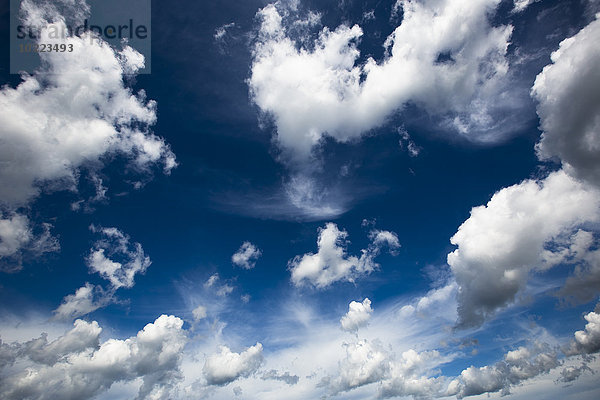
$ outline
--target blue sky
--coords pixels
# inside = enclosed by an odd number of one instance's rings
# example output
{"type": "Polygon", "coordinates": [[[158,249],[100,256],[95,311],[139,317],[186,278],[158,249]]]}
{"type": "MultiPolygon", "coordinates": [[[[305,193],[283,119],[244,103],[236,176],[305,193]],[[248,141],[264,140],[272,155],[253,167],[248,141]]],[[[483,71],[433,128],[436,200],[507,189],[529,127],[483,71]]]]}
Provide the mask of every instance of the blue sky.
{"type": "Polygon", "coordinates": [[[11,399],[248,399],[499,398],[596,399],[599,394],[600,309],[597,305],[600,286],[600,47],[599,3],[594,0],[490,0],[290,1],[152,2],[151,73],[145,73],[143,50],[86,36],[51,38],[49,29],[91,17],[85,0],[23,1],[21,22],[43,28],[39,43],[72,44],[75,52],[44,52],[41,66],[27,74],[10,74],[10,1],[1,2],[2,30],[0,125],[0,397],[11,399]]]}

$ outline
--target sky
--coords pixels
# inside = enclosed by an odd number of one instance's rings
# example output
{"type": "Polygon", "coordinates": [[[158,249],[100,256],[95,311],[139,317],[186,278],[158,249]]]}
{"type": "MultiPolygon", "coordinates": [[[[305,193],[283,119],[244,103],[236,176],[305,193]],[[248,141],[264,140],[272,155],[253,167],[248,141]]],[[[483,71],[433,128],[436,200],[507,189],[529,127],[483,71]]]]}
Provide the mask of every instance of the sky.
{"type": "Polygon", "coordinates": [[[0,95],[0,396],[4,399],[474,399],[597,399],[600,343],[600,37],[599,0],[307,0],[190,2],[130,0],[122,9],[93,0],[1,0],[0,95]],[[60,36],[51,33],[99,17],[132,19],[150,15],[146,24],[151,42],[111,39],[94,33],[60,36]],[[10,20],[39,29],[33,45],[51,45],[52,51],[27,54],[36,66],[13,68],[23,58],[10,47],[17,33],[10,20]]]}

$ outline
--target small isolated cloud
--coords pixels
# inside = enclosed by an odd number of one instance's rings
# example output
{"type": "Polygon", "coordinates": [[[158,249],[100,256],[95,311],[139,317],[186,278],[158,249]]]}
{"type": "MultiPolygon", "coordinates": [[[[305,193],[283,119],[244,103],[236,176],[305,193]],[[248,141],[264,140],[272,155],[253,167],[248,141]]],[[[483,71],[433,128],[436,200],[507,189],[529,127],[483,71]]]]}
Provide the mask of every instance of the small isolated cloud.
{"type": "Polygon", "coordinates": [[[102,238],[95,242],[86,260],[91,271],[99,274],[105,279],[109,281],[111,285],[115,290],[122,287],[129,288],[133,287],[136,274],[144,273],[151,264],[150,258],[146,256],[140,243],[130,243],[130,237],[116,228],[110,228],[96,227],[92,225],[90,228],[93,232],[100,234],[102,238]],[[120,261],[117,261],[110,258],[111,257],[120,261]]]}
{"type": "Polygon", "coordinates": [[[261,250],[259,249],[253,244],[247,241],[241,245],[241,246],[236,253],[232,255],[232,263],[235,265],[245,269],[251,269],[255,267],[256,261],[262,254],[261,250]]]}
{"type": "Polygon", "coordinates": [[[223,297],[228,295],[232,293],[234,289],[234,287],[228,284],[225,284],[223,285],[217,289],[216,294],[219,296],[223,297]]]}
{"type": "Polygon", "coordinates": [[[380,230],[372,230],[369,234],[369,238],[372,244],[376,248],[382,248],[387,246],[388,250],[392,255],[396,255],[398,250],[401,246],[397,235],[395,232],[380,230]]]}
{"type": "Polygon", "coordinates": [[[399,144],[402,150],[406,150],[411,157],[416,157],[421,153],[421,148],[414,143],[409,134],[405,129],[397,129],[400,136],[399,144]]]}
{"type": "Polygon", "coordinates": [[[352,301],[349,305],[349,311],[341,318],[340,322],[341,326],[344,331],[353,332],[359,331],[358,329],[367,325],[373,311],[371,307],[371,302],[367,297],[361,302],[352,301]]]}
{"type": "Polygon", "coordinates": [[[236,26],[235,22],[230,22],[232,23],[225,24],[215,29],[215,32],[213,36],[216,42],[222,42],[228,30],[236,26]]]}
{"type": "Polygon", "coordinates": [[[263,357],[262,353],[263,349],[261,342],[256,344],[239,353],[232,352],[227,346],[221,346],[218,353],[208,356],[203,367],[203,372],[207,382],[210,385],[225,385],[230,383],[241,377],[248,377],[256,372],[263,362],[263,357]]]}
{"type": "Polygon", "coordinates": [[[513,12],[518,13],[522,12],[532,4],[541,0],[514,0],[514,5],[513,12]]]}
{"type": "Polygon", "coordinates": [[[208,280],[204,284],[205,289],[213,288],[214,292],[220,297],[224,297],[232,293],[235,288],[231,285],[229,283],[225,283],[221,285],[219,283],[221,279],[218,273],[214,273],[216,274],[211,275],[208,280]]]}
{"type": "Polygon", "coordinates": [[[196,322],[206,318],[207,314],[207,310],[205,306],[200,305],[191,311],[194,319],[196,322]]]}
{"type": "Polygon", "coordinates": [[[296,286],[301,286],[309,284],[319,289],[325,288],[338,281],[354,282],[358,277],[369,274],[380,266],[373,260],[380,252],[383,245],[387,245],[394,250],[399,244],[395,234],[385,231],[378,231],[371,235],[372,242],[368,248],[361,250],[361,257],[348,255],[346,251],[347,232],[339,230],[336,224],[330,222],[326,224],[324,228],[319,228],[317,244],[318,250],[316,254],[308,253],[301,256],[297,256],[288,262],[288,267],[291,272],[291,281],[296,286]]]}
{"type": "Polygon", "coordinates": [[[15,373],[3,377],[0,387],[0,397],[7,399],[19,399],[25,397],[39,399],[82,399],[94,397],[106,391],[115,383],[141,381],[137,398],[171,398],[170,390],[177,384],[181,377],[179,369],[183,348],[187,340],[186,334],[182,327],[183,321],[177,317],[162,315],[135,335],[124,340],[110,339],[100,344],[99,338],[102,331],[97,322],[75,321],[74,328],[64,335],[49,343],[45,335],[24,343],[13,343],[10,347],[13,359],[18,361],[20,366],[15,373]]]}
{"type": "Polygon", "coordinates": [[[216,274],[211,275],[207,281],[205,282],[204,286],[207,288],[213,287],[220,278],[217,272],[216,274]]]}

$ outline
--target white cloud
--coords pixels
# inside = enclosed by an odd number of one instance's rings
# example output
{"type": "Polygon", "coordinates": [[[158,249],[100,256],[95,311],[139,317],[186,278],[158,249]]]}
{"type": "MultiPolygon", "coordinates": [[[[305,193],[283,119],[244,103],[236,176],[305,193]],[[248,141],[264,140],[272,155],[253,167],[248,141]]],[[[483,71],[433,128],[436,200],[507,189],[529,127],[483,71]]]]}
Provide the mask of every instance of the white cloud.
{"type": "Polygon", "coordinates": [[[183,321],[173,316],[161,315],[154,323],[148,324],[137,335],[124,340],[110,339],[99,345],[99,337],[102,330],[96,322],[75,321],[73,329],[49,344],[44,336],[26,343],[17,343],[12,347],[22,349],[16,357],[20,362],[21,370],[4,376],[0,391],[3,398],[8,399],[32,398],[37,399],[54,399],[59,398],[84,399],[93,397],[109,389],[113,383],[124,381],[128,383],[140,378],[142,382],[137,398],[170,399],[170,390],[179,380],[179,366],[181,358],[181,352],[187,340],[185,333],[182,329],[183,321]]]}
{"type": "Polygon", "coordinates": [[[207,314],[207,310],[205,306],[200,305],[198,306],[192,310],[192,314],[194,319],[196,322],[205,318],[206,318],[207,314]]]}
{"type": "Polygon", "coordinates": [[[223,285],[217,289],[216,294],[219,296],[223,297],[228,295],[232,293],[234,289],[234,287],[228,284],[225,284],[223,285]]]}
{"type": "Polygon", "coordinates": [[[130,238],[116,228],[108,228],[96,227],[92,225],[90,229],[94,232],[99,233],[103,239],[96,241],[86,260],[91,271],[100,274],[103,278],[108,280],[115,290],[122,287],[129,288],[133,287],[135,275],[140,273],[144,273],[151,264],[150,258],[146,256],[141,245],[137,243],[130,244],[130,238]],[[118,257],[122,262],[114,261],[107,257],[107,253],[109,257],[118,257]]]}
{"type": "MultiPolygon", "coordinates": [[[[141,65],[135,64],[129,54],[139,54],[129,47],[117,52],[107,44],[84,35],[80,37],[69,37],[60,42],[73,45],[74,51],[63,53],[40,53],[45,66],[38,74],[22,76],[23,81],[16,88],[4,87],[0,92],[0,135],[3,145],[0,149],[0,159],[7,167],[0,169],[0,184],[4,189],[0,198],[0,202],[9,207],[25,205],[37,196],[46,183],[52,182],[55,189],[60,181],[63,187],[72,187],[77,179],[77,169],[83,166],[102,165],[102,157],[108,154],[121,154],[132,160],[132,165],[141,170],[146,170],[154,163],[162,163],[166,173],[175,166],[174,155],[162,139],[148,132],[147,128],[156,122],[156,103],[145,99],[143,91],[136,95],[124,85],[123,74],[137,71],[141,65]]],[[[49,38],[48,28],[41,31],[41,40],[45,43],[59,43],[59,39],[49,38]]],[[[65,24],[61,21],[55,23],[59,29],[65,24]]]]}
{"type": "Polygon", "coordinates": [[[233,264],[245,269],[251,269],[255,267],[256,261],[262,254],[261,250],[251,243],[246,240],[241,246],[236,253],[232,254],[232,260],[233,264]]]}
{"type": "Polygon", "coordinates": [[[500,391],[505,395],[510,393],[510,388],[524,381],[549,372],[560,365],[556,351],[546,344],[537,343],[529,347],[521,347],[506,354],[503,360],[492,366],[476,367],[472,366],[462,371],[458,378],[451,382],[448,389],[448,394],[454,394],[459,398],[482,394],[488,392],[496,392],[500,391]]]}
{"type": "Polygon", "coordinates": [[[211,275],[204,285],[206,288],[213,287],[218,280],[220,279],[218,273],[214,273],[216,274],[211,275]]]}
{"type": "Polygon", "coordinates": [[[559,158],[567,172],[578,178],[582,178],[596,185],[600,185],[600,111],[600,70],[596,67],[600,62],[600,50],[597,44],[600,39],[600,21],[596,19],[572,37],[562,41],[559,48],[551,55],[552,63],[546,66],[536,79],[532,89],[532,95],[538,102],[537,110],[543,131],[541,140],[537,146],[538,157],[543,160],[554,158],[559,158]]]}
{"type": "Polygon", "coordinates": [[[396,250],[401,247],[397,234],[395,232],[380,230],[372,230],[369,234],[369,238],[371,239],[372,245],[378,248],[382,247],[387,246],[389,250],[392,255],[396,255],[396,250]]]}
{"type": "Polygon", "coordinates": [[[566,351],[568,355],[577,354],[592,354],[600,351],[600,313],[595,312],[591,312],[584,316],[587,322],[584,330],[577,331],[574,335],[574,340],[571,344],[570,348],[566,351]]]}
{"type": "Polygon", "coordinates": [[[397,130],[400,136],[399,144],[402,149],[406,149],[411,157],[416,157],[421,153],[421,148],[414,143],[409,134],[405,129],[402,128],[397,130]]]}
{"type": "Polygon", "coordinates": [[[326,224],[324,228],[319,228],[317,244],[318,250],[317,254],[309,253],[296,257],[288,262],[288,266],[291,272],[292,283],[297,286],[308,284],[320,289],[325,288],[338,281],[354,282],[360,276],[369,274],[380,266],[373,260],[380,252],[382,245],[386,244],[393,250],[398,245],[396,235],[386,231],[377,231],[371,235],[372,243],[367,249],[362,249],[360,257],[348,255],[346,251],[347,232],[339,230],[336,224],[330,222],[326,224]]]}
{"type": "Polygon", "coordinates": [[[34,233],[27,216],[17,213],[4,214],[0,211],[0,271],[7,272],[14,272],[22,269],[22,260],[24,255],[40,255],[47,252],[58,251],[60,247],[56,238],[51,235],[50,230],[51,224],[42,224],[42,232],[38,233],[34,233]]]}
{"type": "Polygon", "coordinates": [[[16,214],[9,217],[0,219],[0,258],[11,256],[18,252],[26,243],[30,242],[32,238],[32,234],[29,228],[29,222],[27,216],[16,214]]]}
{"type": "Polygon", "coordinates": [[[340,323],[343,330],[350,332],[356,332],[358,329],[367,325],[373,310],[371,307],[371,302],[367,297],[361,302],[352,301],[349,305],[349,311],[341,318],[340,323]]]}
{"type": "Polygon", "coordinates": [[[532,4],[541,0],[514,0],[514,5],[513,12],[518,13],[522,12],[523,11],[532,4]]]}
{"type": "Polygon", "coordinates": [[[345,142],[358,138],[366,132],[383,124],[388,116],[408,102],[416,103],[432,114],[440,116],[453,115],[449,123],[473,138],[489,140],[498,125],[494,118],[498,108],[511,108],[502,81],[508,67],[505,55],[511,31],[509,26],[492,27],[487,16],[498,4],[499,0],[438,0],[412,1],[399,2],[404,11],[402,22],[385,42],[388,55],[379,63],[370,58],[363,66],[357,63],[360,54],[357,45],[363,33],[359,26],[340,26],[334,30],[323,28],[315,42],[303,45],[304,38],[292,38],[288,25],[289,12],[281,2],[271,4],[257,12],[261,23],[257,42],[253,50],[253,61],[251,75],[248,81],[253,100],[263,112],[271,116],[277,127],[277,141],[284,152],[286,161],[291,165],[305,164],[311,157],[313,148],[326,136],[345,142]],[[448,61],[439,61],[440,55],[447,55],[448,61]]]}
{"type": "Polygon", "coordinates": [[[261,365],[263,361],[263,357],[262,352],[263,350],[261,342],[256,344],[239,353],[232,352],[227,346],[221,346],[219,353],[208,356],[204,365],[203,370],[206,380],[209,385],[225,385],[232,382],[241,377],[247,377],[255,373],[261,365]]]}
{"type": "Polygon", "coordinates": [[[390,349],[385,349],[379,341],[370,341],[366,339],[361,339],[356,342],[343,344],[346,350],[346,357],[339,362],[338,373],[333,379],[329,377],[325,380],[334,393],[342,392],[351,390],[374,383],[379,383],[379,398],[413,396],[413,398],[431,398],[440,397],[444,386],[444,378],[427,378],[431,365],[439,365],[440,355],[437,351],[424,352],[420,353],[412,349],[403,352],[397,360],[390,349]]]}
{"type": "Polygon", "coordinates": [[[54,318],[60,320],[71,320],[85,315],[105,306],[113,301],[112,294],[111,292],[105,292],[101,287],[87,283],[81,287],[73,294],[65,296],[61,304],[54,312],[54,318]]]}
{"type": "Polygon", "coordinates": [[[448,261],[459,288],[458,301],[459,325],[472,326],[481,324],[485,319],[513,301],[519,290],[523,288],[532,269],[542,267],[542,261],[548,257],[543,246],[562,235],[577,231],[581,224],[600,220],[600,196],[598,191],[577,181],[562,171],[551,174],[542,181],[527,180],[497,192],[486,206],[473,207],[470,217],[460,227],[450,241],[459,247],[448,255],[448,261]]]}
{"type": "MultiPolygon", "coordinates": [[[[22,3],[26,25],[43,27],[40,40],[44,43],[73,45],[73,52],[62,53],[50,52],[39,53],[43,65],[32,75],[22,74],[22,82],[15,87],[5,86],[0,89],[0,163],[4,166],[0,170],[0,208],[13,212],[21,207],[30,205],[42,192],[64,189],[75,191],[80,173],[84,168],[94,176],[94,170],[102,168],[108,156],[120,155],[127,159],[131,170],[147,173],[153,165],[161,164],[166,174],[177,165],[174,155],[164,140],[151,133],[148,128],[156,122],[156,102],[146,99],[144,91],[134,93],[125,85],[124,77],[135,74],[144,64],[143,56],[127,45],[119,52],[106,43],[87,35],[62,39],[50,37],[51,28],[64,29],[65,17],[82,22],[90,8],[84,1],[70,1],[35,3],[27,0],[22,3]],[[74,15],[64,16],[60,14],[59,9],[74,15]]],[[[33,238],[27,241],[25,229],[19,237],[2,238],[4,252],[9,250],[16,255],[9,268],[20,269],[21,248],[26,253],[33,245],[38,250],[57,250],[59,244],[48,232],[49,225],[32,223],[34,230],[39,225],[46,231],[41,242],[33,238]]],[[[97,182],[98,191],[95,202],[103,197],[106,189],[101,182],[97,182]]]]}
{"type": "Polygon", "coordinates": [[[65,296],[61,304],[54,312],[56,319],[67,320],[83,316],[109,304],[115,302],[115,292],[120,288],[130,288],[134,286],[134,279],[136,274],[145,272],[151,262],[144,252],[141,245],[137,243],[130,244],[130,237],[116,228],[107,228],[91,225],[90,230],[101,235],[101,239],[97,240],[86,258],[86,262],[91,272],[97,273],[109,282],[110,286],[106,289],[99,285],[92,285],[87,283],[73,294],[65,296]],[[116,257],[120,261],[113,261],[116,257]]]}
{"type": "Polygon", "coordinates": [[[217,28],[213,36],[216,42],[222,42],[229,29],[235,27],[235,22],[230,22],[232,23],[225,24],[217,28]]]}
{"type": "Polygon", "coordinates": [[[336,392],[349,390],[385,379],[389,374],[391,366],[391,361],[389,352],[384,349],[381,344],[363,339],[353,343],[348,343],[344,345],[346,350],[346,356],[340,363],[338,376],[329,384],[336,392]]]}

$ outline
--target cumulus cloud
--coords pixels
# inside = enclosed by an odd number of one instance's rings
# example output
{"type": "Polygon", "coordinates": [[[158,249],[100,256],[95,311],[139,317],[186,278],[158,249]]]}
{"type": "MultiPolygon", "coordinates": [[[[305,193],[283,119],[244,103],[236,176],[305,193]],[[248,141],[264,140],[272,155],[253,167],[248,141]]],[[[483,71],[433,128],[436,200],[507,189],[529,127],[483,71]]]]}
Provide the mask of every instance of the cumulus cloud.
{"type": "Polygon", "coordinates": [[[340,230],[335,223],[327,223],[324,228],[319,228],[317,244],[318,250],[316,254],[308,253],[301,256],[297,256],[288,262],[288,266],[291,272],[292,283],[297,286],[308,284],[320,289],[325,288],[338,281],[354,282],[360,276],[369,274],[380,266],[373,260],[380,252],[382,247],[385,243],[393,250],[399,245],[396,235],[390,232],[379,231],[371,235],[372,242],[368,248],[361,250],[361,257],[348,255],[346,251],[346,245],[348,233],[340,230]]]}
{"type": "Polygon", "coordinates": [[[574,339],[566,353],[570,355],[577,354],[592,354],[600,351],[600,313],[595,312],[591,312],[584,316],[587,322],[584,330],[577,331],[574,335],[574,339]]]}
{"type": "Polygon", "coordinates": [[[26,398],[43,400],[60,398],[85,399],[93,397],[107,390],[116,382],[132,382],[138,379],[142,380],[137,399],[170,399],[170,390],[180,378],[179,369],[182,350],[187,340],[185,333],[182,329],[183,321],[177,317],[162,315],[152,323],[146,325],[137,335],[124,340],[110,339],[100,344],[99,337],[102,330],[95,321],[90,323],[80,320],[75,321],[73,329],[49,344],[45,335],[28,342],[14,344],[10,347],[18,352],[13,356],[20,362],[18,371],[4,371],[0,388],[0,393],[4,399],[19,399],[26,398]]]}
{"type": "Polygon", "coordinates": [[[60,320],[71,320],[88,314],[107,305],[113,301],[112,292],[105,292],[102,287],[87,283],[81,287],[73,294],[65,296],[60,305],[54,312],[54,318],[60,320]]]}
{"type": "Polygon", "coordinates": [[[349,311],[341,318],[340,322],[341,326],[344,331],[353,332],[359,331],[358,329],[367,325],[373,311],[371,307],[371,302],[367,297],[361,302],[352,301],[349,305],[349,311]]]}
{"type": "Polygon", "coordinates": [[[440,378],[432,378],[427,376],[431,364],[436,364],[440,357],[437,351],[419,353],[412,349],[404,352],[396,359],[390,348],[386,349],[378,340],[370,341],[365,338],[352,343],[345,343],[346,355],[339,363],[337,374],[333,377],[327,377],[324,381],[334,393],[349,391],[364,386],[375,383],[380,383],[379,390],[379,398],[412,396],[416,398],[429,398],[438,397],[443,388],[444,380],[440,378]]]}
{"type": "Polygon", "coordinates": [[[241,377],[247,377],[255,373],[261,365],[263,361],[263,357],[262,353],[263,349],[261,342],[256,344],[239,353],[232,352],[227,346],[221,346],[219,353],[208,356],[203,367],[203,372],[207,382],[210,385],[225,385],[230,383],[241,377]]]}
{"type": "Polygon", "coordinates": [[[259,249],[253,244],[247,241],[241,245],[241,246],[236,253],[232,254],[232,263],[242,268],[247,269],[251,269],[255,267],[256,261],[262,254],[261,250],[259,249]]]}
{"type": "Polygon", "coordinates": [[[107,228],[90,225],[90,231],[100,234],[101,238],[95,242],[85,260],[91,272],[96,273],[109,282],[109,286],[106,290],[101,286],[87,283],[73,294],[66,296],[59,307],[54,312],[56,319],[68,320],[85,315],[114,302],[116,291],[121,288],[130,288],[134,286],[135,274],[144,273],[151,263],[150,259],[145,254],[140,243],[130,243],[130,237],[114,227],[107,228]]]}
{"type": "Polygon", "coordinates": [[[387,246],[389,250],[392,255],[396,255],[396,250],[401,246],[397,235],[395,232],[380,230],[372,230],[369,234],[369,238],[371,239],[372,245],[378,248],[382,247],[387,246]]]}
{"type": "Polygon", "coordinates": [[[537,77],[532,89],[532,95],[538,102],[537,111],[541,121],[542,137],[537,146],[538,157],[543,160],[558,158],[566,171],[576,177],[581,178],[596,185],[600,185],[600,113],[600,72],[597,67],[600,62],[600,50],[597,45],[600,35],[600,21],[596,19],[572,37],[562,41],[558,50],[551,54],[552,63],[545,67],[537,77]]]}
{"type": "Polygon", "coordinates": [[[448,255],[447,260],[458,285],[458,302],[459,326],[477,326],[501,308],[514,301],[516,295],[526,284],[530,271],[536,268],[548,268],[542,263],[549,258],[544,245],[563,235],[573,233],[583,224],[600,221],[600,196],[597,190],[581,183],[562,171],[558,171],[539,181],[527,180],[497,192],[486,205],[473,208],[470,217],[460,227],[450,241],[459,247],[448,255]]]}
{"type": "Polygon", "coordinates": [[[371,342],[365,339],[356,342],[345,344],[346,356],[339,364],[339,375],[331,382],[331,386],[337,391],[346,391],[372,383],[380,381],[387,377],[391,368],[391,361],[389,352],[378,342],[371,342]]]}
{"type": "Polygon", "coordinates": [[[440,397],[444,387],[444,378],[440,377],[431,377],[427,375],[431,372],[431,365],[438,365],[441,358],[438,351],[433,351],[419,352],[411,349],[402,353],[400,360],[391,364],[390,377],[384,382],[379,390],[379,397],[383,398],[411,396],[414,398],[431,398],[440,397]]]}
{"type": "Polygon", "coordinates": [[[86,260],[91,271],[100,274],[104,279],[108,280],[115,290],[122,287],[131,288],[134,284],[135,274],[144,273],[151,263],[150,258],[146,256],[140,243],[130,243],[130,237],[114,227],[107,228],[92,226],[89,228],[94,232],[100,234],[102,238],[96,241],[86,260]],[[121,261],[115,261],[108,257],[118,258],[121,261]]]}
{"type": "MultiPolygon", "coordinates": [[[[130,54],[139,54],[129,47],[117,52],[107,44],[85,35],[81,37],[69,37],[60,42],[73,46],[74,51],[70,53],[40,53],[45,68],[35,75],[22,75],[23,80],[16,88],[4,87],[0,92],[0,135],[3,145],[0,151],[0,159],[7,167],[0,170],[0,184],[4,189],[0,198],[0,202],[7,206],[24,206],[39,194],[46,182],[65,182],[62,186],[71,187],[77,178],[77,169],[86,165],[102,165],[102,158],[108,154],[123,154],[138,170],[146,170],[153,164],[162,163],[166,173],[176,165],[173,153],[162,139],[148,132],[148,127],[156,122],[156,102],[146,100],[143,92],[135,94],[124,85],[123,74],[137,71],[144,64],[135,63],[130,54]]],[[[59,43],[57,38],[50,38],[48,26],[40,32],[43,43],[59,43]]],[[[55,28],[64,28],[64,21],[54,21],[55,28]]]]}
{"type": "MultiPolygon", "coordinates": [[[[7,85],[0,89],[0,163],[4,166],[0,170],[0,208],[12,213],[21,207],[30,205],[42,192],[63,189],[76,190],[81,170],[94,171],[102,168],[106,160],[118,154],[128,160],[129,170],[146,173],[155,165],[162,165],[164,172],[169,173],[177,164],[173,153],[163,139],[156,136],[149,130],[156,120],[156,102],[147,99],[143,91],[135,93],[125,85],[125,77],[134,75],[144,64],[143,56],[127,45],[117,51],[108,44],[87,34],[65,38],[57,38],[50,34],[54,30],[64,30],[67,20],[82,21],[89,9],[85,1],[43,2],[23,1],[22,14],[27,25],[42,27],[39,40],[44,43],[73,45],[73,52],[64,53],[48,52],[38,53],[42,60],[41,66],[33,75],[23,74],[20,83],[14,88],[7,85]]],[[[48,234],[46,243],[27,236],[26,228],[20,228],[21,233],[11,238],[3,231],[2,251],[14,254],[16,258],[11,264],[14,269],[20,268],[20,250],[28,251],[36,242],[39,248],[57,250],[57,241],[48,234]]],[[[41,224],[42,228],[47,229],[49,225],[41,224]]],[[[30,223],[34,228],[40,224],[30,223]]]]}
{"type": "Polygon", "coordinates": [[[477,367],[472,366],[462,371],[459,377],[450,383],[448,390],[449,395],[455,394],[458,398],[500,391],[505,395],[510,393],[510,388],[526,380],[548,372],[560,365],[556,351],[546,344],[537,343],[530,347],[521,347],[506,354],[503,360],[491,366],[477,367]]]}
{"type": "Polygon", "coordinates": [[[257,13],[261,23],[253,54],[252,70],[248,82],[253,100],[263,112],[271,116],[277,127],[277,140],[290,164],[302,163],[311,158],[313,148],[326,136],[345,142],[358,138],[366,132],[383,124],[390,115],[409,101],[418,104],[433,115],[449,116],[448,123],[453,129],[483,140],[498,125],[493,116],[495,106],[509,107],[501,82],[508,68],[505,56],[511,31],[509,26],[491,26],[487,16],[500,4],[498,0],[467,0],[421,1],[402,0],[397,3],[403,10],[403,21],[385,41],[386,56],[380,63],[370,58],[360,65],[358,45],[363,32],[359,25],[350,26],[342,25],[335,29],[323,28],[314,42],[306,43],[306,39],[293,37],[289,28],[290,13],[281,2],[270,4],[257,13]],[[487,100],[492,94],[496,95],[493,103],[487,100]]]}

